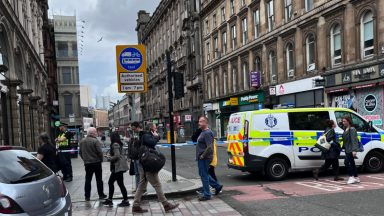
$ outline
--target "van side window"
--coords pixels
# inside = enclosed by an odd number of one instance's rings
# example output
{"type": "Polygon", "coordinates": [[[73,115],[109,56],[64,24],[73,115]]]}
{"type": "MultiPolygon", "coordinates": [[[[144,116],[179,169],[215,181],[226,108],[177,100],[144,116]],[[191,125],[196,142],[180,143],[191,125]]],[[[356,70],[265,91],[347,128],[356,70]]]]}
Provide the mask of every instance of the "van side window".
{"type": "Polygon", "coordinates": [[[342,122],[342,118],[345,116],[347,116],[351,117],[353,125],[359,133],[360,132],[376,132],[375,130],[371,131],[369,124],[364,120],[358,116],[353,113],[349,112],[341,111],[336,111],[335,114],[336,119],[338,124],[340,125],[340,122],[342,122]]]}
{"type": "Polygon", "coordinates": [[[310,130],[323,131],[327,128],[326,127],[325,121],[330,118],[329,116],[329,112],[326,111],[322,112],[294,112],[288,113],[289,119],[290,129],[293,130],[310,130]]]}

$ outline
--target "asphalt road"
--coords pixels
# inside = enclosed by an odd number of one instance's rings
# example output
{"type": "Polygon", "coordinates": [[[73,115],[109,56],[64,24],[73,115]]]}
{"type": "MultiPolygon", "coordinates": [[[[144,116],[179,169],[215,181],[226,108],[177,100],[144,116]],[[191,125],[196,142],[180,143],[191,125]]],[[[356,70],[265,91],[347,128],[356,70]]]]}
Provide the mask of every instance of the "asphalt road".
{"type": "MultiPolygon", "coordinates": [[[[224,192],[217,196],[243,215],[270,216],[295,216],[300,215],[307,216],[340,216],[359,215],[382,216],[384,211],[384,174],[378,174],[378,183],[369,182],[369,174],[364,173],[362,183],[359,185],[349,186],[331,181],[332,174],[326,175],[322,180],[317,182],[313,180],[310,172],[304,172],[289,174],[286,180],[278,182],[272,182],[260,175],[255,175],[241,172],[236,170],[228,169],[226,165],[227,155],[225,148],[219,146],[218,151],[219,162],[216,170],[216,174],[221,183],[224,185],[224,192]],[[304,182],[308,186],[299,186],[300,182],[304,182]]],[[[195,158],[195,147],[192,146],[176,148],[177,174],[186,178],[199,178],[195,158]]],[[[166,154],[167,160],[165,169],[171,171],[171,152],[169,148],[161,148],[162,153],[166,154]]],[[[194,194],[189,194],[189,198],[197,196],[194,194]]],[[[345,177],[345,169],[341,172],[345,177]]]]}

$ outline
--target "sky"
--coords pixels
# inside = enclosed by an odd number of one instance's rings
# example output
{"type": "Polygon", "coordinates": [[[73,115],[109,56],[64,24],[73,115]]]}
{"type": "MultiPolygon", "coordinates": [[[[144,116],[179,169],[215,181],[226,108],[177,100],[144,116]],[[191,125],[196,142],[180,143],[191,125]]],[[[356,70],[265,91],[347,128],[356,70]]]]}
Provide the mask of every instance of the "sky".
{"type": "Polygon", "coordinates": [[[64,0],[49,0],[49,15],[77,15],[78,41],[80,81],[80,85],[86,85],[91,86],[94,104],[96,95],[110,96],[114,102],[123,95],[118,93],[117,90],[116,64],[115,57],[115,45],[137,44],[137,32],[135,31],[137,15],[138,10],[145,10],[151,14],[153,13],[160,1],[161,0],[64,0]],[[83,51],[80,55],[81,43],[81,35],[84,35],[83,40],[83,51]]]}

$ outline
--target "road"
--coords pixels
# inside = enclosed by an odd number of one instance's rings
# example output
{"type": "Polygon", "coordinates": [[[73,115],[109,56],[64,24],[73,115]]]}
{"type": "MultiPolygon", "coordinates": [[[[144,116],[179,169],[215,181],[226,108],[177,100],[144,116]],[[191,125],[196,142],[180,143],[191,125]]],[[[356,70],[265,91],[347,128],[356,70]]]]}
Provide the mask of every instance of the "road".
{"type": "MultiPolygon", "coordinates": [[[[260,216],[264,215],[273,216],[319,215],[341,216],[354,215],[363,215],[382,216],[384,211],[384,205],[381,204],[384,199],[384,174],[375,174],[373,175],[365,173],[361,174],[362,183],[358,185],[354,185],[350,186],[340,182],[335,183],[332,179],[332,175],[325,175],[318,181],[313,180],[310,172],[305,172],[290,174],[286,180],[278,182],[272,182],[259,175],[254,175],[227,168],[226,164],[227,154],[225,148],[219,146],[218,151],[219,163],[216,172],[218,178],[224,186],[224,192],[218,196],[222,200],[238,211],[243,215],[255,215],[260,216]]],[[[195,160],[195,146],[176,148],[177,168],[177,174],[187,178],[199,178],[195,160]]],[[[169,148],[161,148],[161,151],[166,155],[167,159],[165,169],[171,171],[171,156],[169,148]]],[[[194,197],[195,193],[188,196],[194,197]]],[[[345,170],[341,172],[345,175],[345,170]]]]}

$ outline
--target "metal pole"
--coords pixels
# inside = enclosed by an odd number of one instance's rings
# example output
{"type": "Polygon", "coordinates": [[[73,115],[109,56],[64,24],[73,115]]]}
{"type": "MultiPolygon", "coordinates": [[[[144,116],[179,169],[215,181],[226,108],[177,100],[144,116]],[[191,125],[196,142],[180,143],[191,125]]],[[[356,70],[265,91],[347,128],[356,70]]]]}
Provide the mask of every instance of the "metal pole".
{"type": "MultiPolygon", "coordinates": [[[[174,143],[174,131],[173,112],[173,102],[172,73],[171,67],[172,65],[170,57],[170,52],[166,50],[167,69],[168,89],[168,95],[169,111],[170,131],[170,137],[171,141],[170,144],[175,144],[174,143]]],[[[176,174],[176,165],[175,146],[171,145],[171,151],[172,171],[172,181],[177,181],[176,174]]]]}

